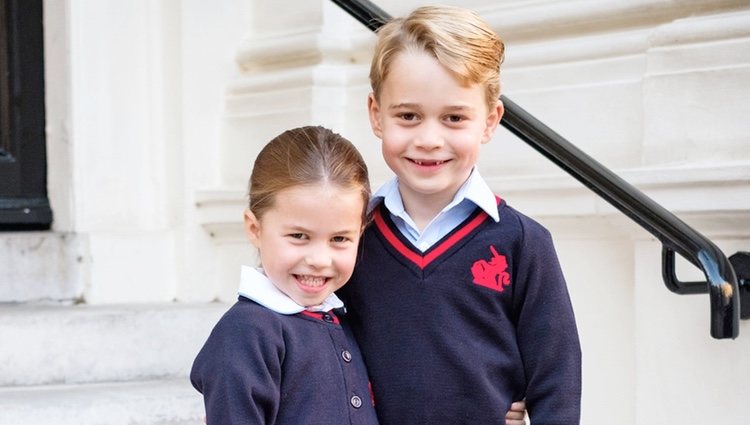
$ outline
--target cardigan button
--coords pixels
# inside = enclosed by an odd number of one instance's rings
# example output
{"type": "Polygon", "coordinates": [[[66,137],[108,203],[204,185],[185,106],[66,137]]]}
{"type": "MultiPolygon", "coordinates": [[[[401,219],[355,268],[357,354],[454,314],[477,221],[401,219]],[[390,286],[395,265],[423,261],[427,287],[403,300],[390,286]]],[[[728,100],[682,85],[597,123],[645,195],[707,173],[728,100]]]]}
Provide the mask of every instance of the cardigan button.
{"type": "Polygon", "coordinates": [[[352,358],[352,357],[351,353],[347,350],[343,350],[345,351],[342,351],[341,355],[344,361],[348,363],[351,362],[352,358]]]}
{"type": "Polygon", "coordinates": [[[362,402],[361,398],[355,395],[351,397],[350,402],[353,407],[357,409],[361,407],[362,406],[362,402]]]}
{"type": "Polygon", "coordinates": [[[324,313],[322,317],[325,322],[331,323],[334,321],[332,316],[330,314],[326,313],[324,313]]]}

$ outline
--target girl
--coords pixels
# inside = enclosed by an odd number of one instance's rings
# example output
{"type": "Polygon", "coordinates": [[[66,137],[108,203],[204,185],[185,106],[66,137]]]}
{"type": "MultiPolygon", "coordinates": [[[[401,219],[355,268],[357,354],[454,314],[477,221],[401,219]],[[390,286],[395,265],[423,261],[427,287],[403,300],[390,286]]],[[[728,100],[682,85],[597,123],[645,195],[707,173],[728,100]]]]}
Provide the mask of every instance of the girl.
{"type": "Polygon", "coordinates": [[[284,132],[265,146],[256,159],[249,185],[249,206],[244,215],[245,230],[251,242],[259,250],[262,269],[242,267],[239,299],[218,322],[193,364],[191,379],[194,387],[203,394],[208,424],[377,424],[367,374],[358,348],[348,329],[341,325],[338,312],[344,305],[333,292],[345,284],[353,272],[359,240],[366,220],[366,207],[370,193],[367,168],[356,148],[344,138],[322,127],[301,127],[284,132]]]}

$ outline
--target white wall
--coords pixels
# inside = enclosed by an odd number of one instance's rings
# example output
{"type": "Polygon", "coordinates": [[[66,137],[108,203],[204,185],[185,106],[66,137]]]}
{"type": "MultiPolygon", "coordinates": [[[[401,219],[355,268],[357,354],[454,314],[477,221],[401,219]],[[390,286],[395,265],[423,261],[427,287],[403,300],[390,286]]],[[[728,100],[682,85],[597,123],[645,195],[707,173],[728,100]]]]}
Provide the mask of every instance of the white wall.
{"type": "MultiPolygon", "coordinates": [[[[48,142],[50,153],[50,193],[58,231],[69,233],[83,244],[82,296],[89,303],[164,301],[202,302],[234,299],[239,265],[255,263],[255,256],[241,232],[240,220],[245,201],[245,186],[255,154],[270,137],[289,127],[314,123],[331,127],[355,141],[370,165],[375,186],[390,176],[366,121],[367,69],[374,35],[326,0],[118,1],[46,1],[47,49],[48,142]]],[[[750,80],[750,4],[741,0],[542,1],[445,1],[476,8],[506,40],[504,94],[719,244],[727,255],[750,248],[750,119],[750,103],[746,95],[750,80]]],[[[516,207],[547,225],[554,234],[576,311],[584,354],[583,424],[750,423],[750,408],[741,403],[747,392],[742,378],[749,376],[750,322],[742,321],[739,339],[718,341],[709,337],[708,295],[679,296],[669,292],[661,281],[660,243],[504,129],[483,150],[480,168],[494,190],[516,207]]],[[[381,0],[376,3],[394,15],[424,2],[381,0]]],[[[682,263],[679,273],[700,279],[702,274],[682,263]]]]}
{"type": "MultiPolygon", "coordinates": [[[[748,83],[750,10],[744,1],[709,1],[509,2],[474,1],[470,3],[507,39],[504,93],[578,146],[711,237],[720,239],[727,255],[750,246],[750,147],[747,115],[750,104],[744,96],[748,83]]],[[[741,404],[742,376],[747,376],[749,340],[717,341],[709,336],[708,295],[678,296],[668,291],[661,280],[660,245],[653,237],[504,130],[483,150],[480,168],[494,189],[513,204],[546,224],[555,236],[577,314],[584,354],[584,424],[720,423],[750,421],[750,410],[741,404]],[[714,367],[716,357],[727,359],[714,367]]],[[[365,119],[366,76],[372,35],[326,2],[305,2],[303,8],[310,18],[300,30],[296,16],[273,15],[274,29],[261,28],[244,41],[237,58],[244,71],[227,94],[227,139],[222,141],[227,157],[222,163],[222,190],[205,191],[206,227],[227,230],[230,212],[241,207],[226,201],[240,195],[249,171],[244,163],[268,137],[286,127],[316,122],[330,126],[351,138],[366,155],[376,186],[390,176],[365,119]]],[[[420,2],[382,1],[377,4],[394,15],[407,11],[420,2]]],[[[226,248],[231,240],[242,243],[235,230],[216,241],[226,248]]],[[[750,332],[748,322],[742,322],[741,335],[750,332]]],[[[680,273],[697,273],[681,263],[680,273]]]]}
{"type": "Polygon", "coordinates": [[[49,193],[55,216],[53,230],[74,241],[76,250],[67,249],[70,262],[81,271],[66,278],[66,297],[93,304],[187,300],[211,300],[217,297],[214,283],[218,276],[217,251],[209,234],[197,223],[196,188],[217,186],[225,93],[230,79],[239,73],[235,60],[237,47],[250,27],[248,2],[224,0],[220,6],[202,1],[159,0],[117,1],[66,0],[45,2],[47,106],[47,131],[49,159],[49,193]]]}

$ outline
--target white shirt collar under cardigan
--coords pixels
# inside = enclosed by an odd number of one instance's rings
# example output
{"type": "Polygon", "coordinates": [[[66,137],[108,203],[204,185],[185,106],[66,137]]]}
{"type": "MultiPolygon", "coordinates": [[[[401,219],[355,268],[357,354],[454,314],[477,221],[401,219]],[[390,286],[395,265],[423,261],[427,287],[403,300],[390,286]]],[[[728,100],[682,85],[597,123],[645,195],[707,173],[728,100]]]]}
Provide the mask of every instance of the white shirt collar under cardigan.
{"type": "Polygon", "coordinates": [[[398,229],[414,246],[424,252],[468,218],[477,206],[486,212],[495,222],[499,221],[496,197],[478,171],[475,166],[468,179],[459,189],[451,202],[420,232],[411,218],[405,210],[398,186],[398,178],[396,177],[385,183],[373,196],[369,205],[371,211],[382,199],[386,207],[391,214],[398,229]]]}
{"type": "Polygon", "coordinates": [[[245,266],[242,266],[239,290],[239,295],[252,300],[265,307],[280,314],[291,315],[299,313],[305,310],[312,311],[328,311],[335,308],[340,308],[344,306],[343,302],[333,293],[324,300],[320,305],[307,307],[299,305],[274,285],[265,274],[262,269],[245,266]]]}

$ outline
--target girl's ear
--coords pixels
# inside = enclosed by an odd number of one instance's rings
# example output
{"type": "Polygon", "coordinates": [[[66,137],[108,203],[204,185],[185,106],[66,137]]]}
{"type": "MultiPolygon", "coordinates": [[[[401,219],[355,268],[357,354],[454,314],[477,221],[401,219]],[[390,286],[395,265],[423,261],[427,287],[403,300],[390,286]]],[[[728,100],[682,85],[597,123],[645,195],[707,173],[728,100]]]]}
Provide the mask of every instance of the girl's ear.
{"type": "Polygon", "coordinates": [[[375,97],[374,93],[369,93],[367,103],[369,118],[372,130],[375,136],[382,139],[382,133],[380,111],[380,107],[378,102],[375,97]]]}
{"type": "Polygon", "coordinates": [[[490,110],[486,120],[484,132],[483,131],[482,143],[486,143],[490,141],[501,120],[504,113],[504,106],[502,101],[498,100],[494,107],[490,110]]]}
{"type": "Polygon", "coordinates": [[[260,249],[260,243],[261,227],[260,222],[254,214],[248,209],[244,213],[244,228],[247,236],[250,241],[256,248],[260,249]]]}

